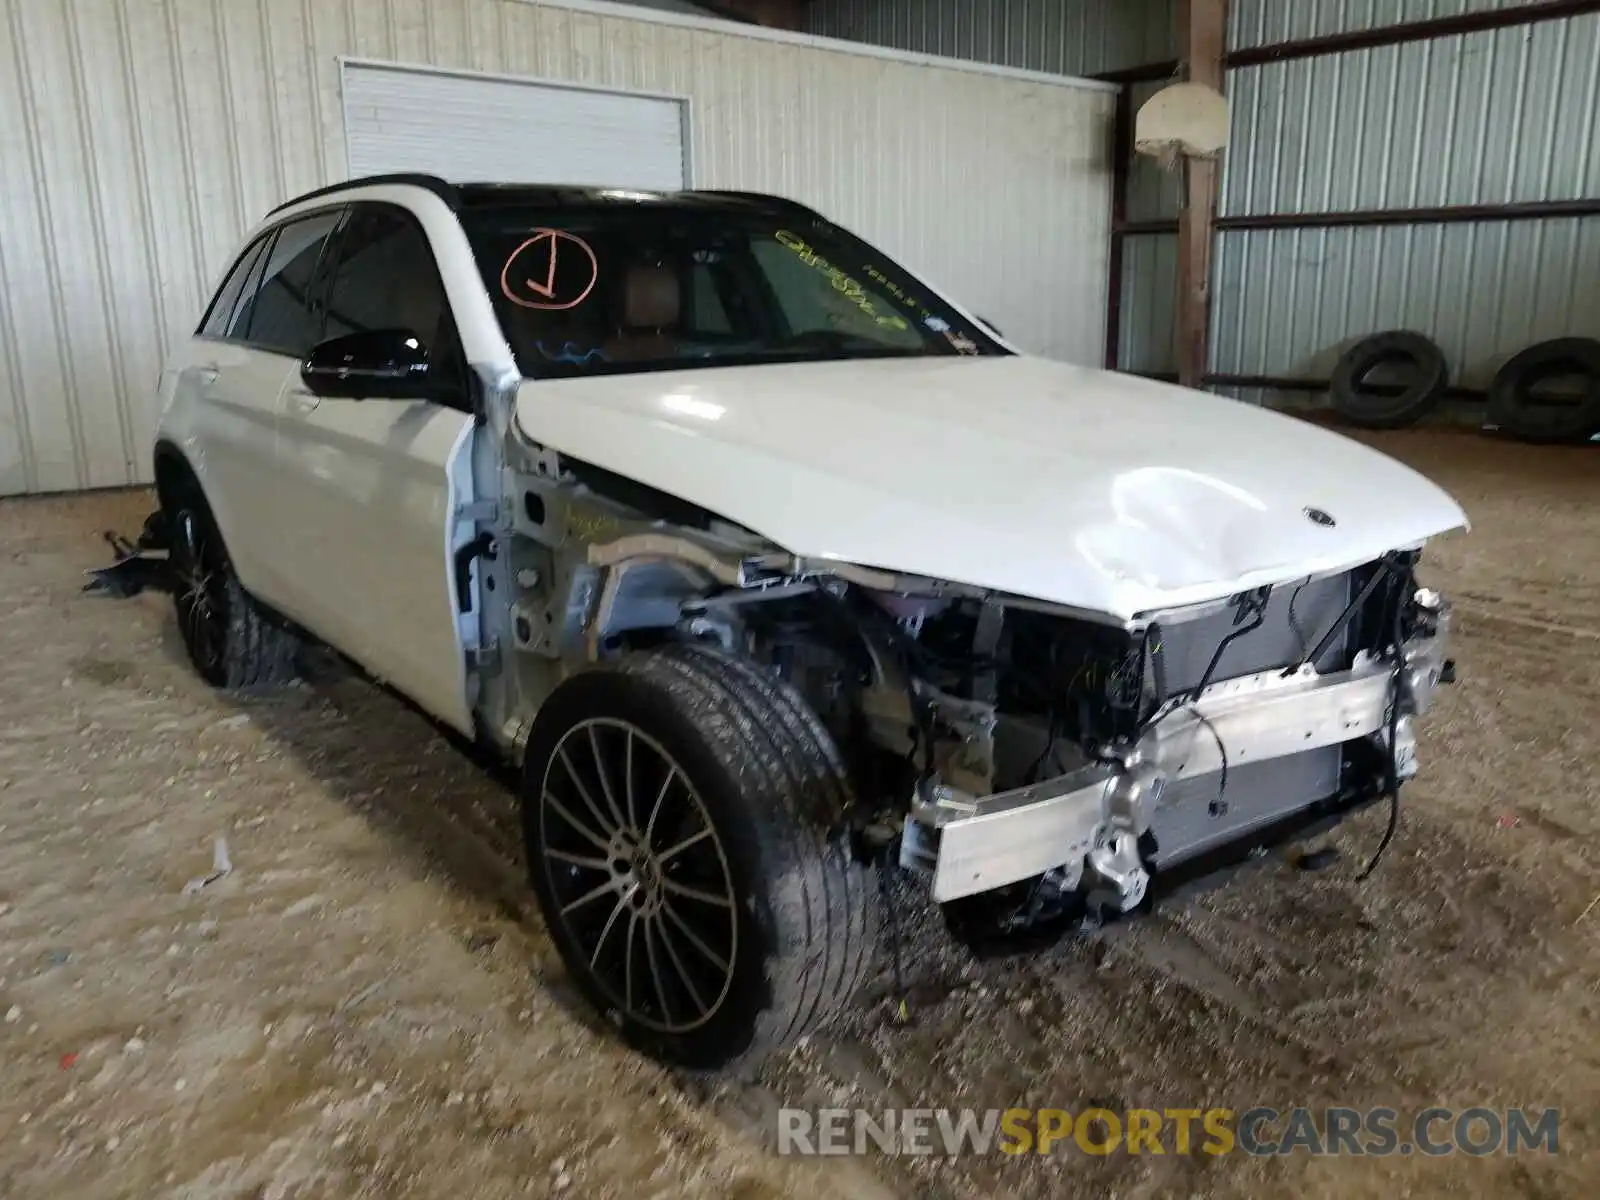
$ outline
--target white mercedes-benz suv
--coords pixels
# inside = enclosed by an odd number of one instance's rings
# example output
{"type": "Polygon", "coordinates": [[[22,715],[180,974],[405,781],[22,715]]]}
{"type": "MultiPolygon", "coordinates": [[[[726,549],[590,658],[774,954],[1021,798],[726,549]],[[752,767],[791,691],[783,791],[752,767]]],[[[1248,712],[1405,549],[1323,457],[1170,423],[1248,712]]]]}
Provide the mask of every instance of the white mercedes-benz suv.
{"type": "Polygon", "coordinates": [[[702,1069],[756,1058],[840,1010],[870,967],[877,939],[876,870],[913,871],[963,930],[1102,917],[1147,905],[1162,881],[1397,794],[1416,768],[1414,723],[1452,667],[1443,655],[1449,608],[1413,572],[1425,539],[1466,523],[1459,506],[1424,478],[1368,448],[1298,421],[1205,394],[1033,357],[868,244],[801,205],[762,195],[463,184],[395,175],[342,183],[279,207],[244,241],[195,332],[165,368],[154,462],[160,505],[150,541],[166,544],[184,643],[205,680],[232,689],[290,679],[306,639],[322,643],[519,771],[528,874],[556,945],[584,993],[636,1047],[702,1069]]]}

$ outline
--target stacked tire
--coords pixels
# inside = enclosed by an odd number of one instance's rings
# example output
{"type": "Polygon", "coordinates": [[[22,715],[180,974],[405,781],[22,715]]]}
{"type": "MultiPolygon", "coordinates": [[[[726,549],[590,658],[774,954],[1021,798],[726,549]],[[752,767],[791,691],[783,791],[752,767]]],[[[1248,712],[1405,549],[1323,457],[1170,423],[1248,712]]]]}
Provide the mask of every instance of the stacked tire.
{"type": "Polygon", "coordinates": [[[1600,434],[1600,341],[1570,336],[1537,344],[1513,356],[1496,375],[1489,390],[1488,424],[1522,440],[1543,443],[1583,443],[1600,434]],[[1548,391],[1548,385],[1557,380],[1572,380],[1577,386],[1558,392],[1548,391]]]}
{"type": "Polygon", "coordinates": [[[1438,345],[1422,334],[1410,331],[1392,331],[1364,338],[1342,356],[1334,370],[1330,388],[1333,407],[1351,424],[1368,429],[1394,429],[1415,423],[1436,407],[1448,384],[1448,365],[1438,345]],[[1385,367],[1399,375],[1401,382],[1384,387],[1371,382],[1371,375],[1385,367]]]}

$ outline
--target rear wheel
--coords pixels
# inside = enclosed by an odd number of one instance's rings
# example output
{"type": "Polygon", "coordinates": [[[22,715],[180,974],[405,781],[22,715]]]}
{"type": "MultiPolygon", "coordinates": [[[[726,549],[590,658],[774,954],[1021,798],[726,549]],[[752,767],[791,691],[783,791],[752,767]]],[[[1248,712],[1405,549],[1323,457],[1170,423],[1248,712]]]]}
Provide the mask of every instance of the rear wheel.
{"type": "Polygon", "coordinates": [[[295,677],[298,640],[293,633],[272,621],[242,589],[208,508],[193,490],[187,490],[166,507],[170,538],[169,553],[177,583],[174,594],[178,627],[192,664],[206,682],[217,688],[238,689],[265,687],[289,682],[295,677]]]}
{"type": "Polygon", "coordinates": [[[662,1060],[696,1069],[754,1061],[825,1021],[851,998],[870,964],[875,939],[869,870],[853,856],[841,823],[852,796],[838,753],[815,715],[790,688],[746,663],[704,648],[682,647],[633,657],[575,676],[555,692],[542,708],[529,741],[523,809],[530,878],[558,949],[584,994],[633,1045],[662,1060]]]}

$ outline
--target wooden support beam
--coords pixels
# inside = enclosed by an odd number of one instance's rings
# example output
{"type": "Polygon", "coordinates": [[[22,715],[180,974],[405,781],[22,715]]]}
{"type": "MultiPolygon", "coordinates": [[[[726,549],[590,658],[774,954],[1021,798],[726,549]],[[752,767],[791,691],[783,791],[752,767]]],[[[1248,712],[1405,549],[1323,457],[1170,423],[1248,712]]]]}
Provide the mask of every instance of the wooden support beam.
{"type": "Polygon", "coordinates": [[[1119,90],[1114,114],[1112,144],[1112,228],[1108,259],[1107,319],[1103,366],[1114,371],[1120,364],[1122,296],[1126,237],[1122,231],[1127,222],[1129,183],[1133,154],[1135,116],[1130,86],[1123,86],[1119,90]]]}
{"type": "MultiPolygon", "coordinates": [[[[1212,159],[1184,158],[1185,189],[1179,224],[1177,322],[1178,328],[1177,356],[1180,382],[1193,388],[1201,385],[1206,377],[1209,339],[1210,276],[1219,163],[1212,159]]],[[[1179,43],[1185,79],[1223,90],[1227,0],[1179,0],[1179,43]]]]}

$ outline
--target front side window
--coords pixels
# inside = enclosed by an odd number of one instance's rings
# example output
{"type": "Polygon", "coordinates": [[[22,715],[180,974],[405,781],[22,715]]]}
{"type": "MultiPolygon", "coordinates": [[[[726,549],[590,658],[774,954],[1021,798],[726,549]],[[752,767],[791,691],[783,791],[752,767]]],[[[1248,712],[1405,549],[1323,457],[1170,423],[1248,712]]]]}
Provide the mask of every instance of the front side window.
{"type": "Polygon", "coordinates": [[[343,211],[338,209],[289,222],[280,228],[266,261],[259,288],[239,306],[230,331],[234,337],[257,347],[299,358],[306,356],[321,336],[321,314],[311,293],[322,252],[343,211]]]}
{"type": "Polygon", "coordinates": [[[803,211],[665,203],[593,204],[554,208],[512,205],[467,210],[462,220],[521,371],[528,377],[568,377],[680,368],[867,358],[1005,354],[989,333],[934,296],[922,283],[859,238],[803,211]]]}
{"type": "Polygon", "coordinates": [[[357,204],[340,238],[338,260],[333,270],[327,298],[324,338],[333,338],[372,330],[406,330],[428,346],[431,378],[438,385],[440,401],[459,408],[465,396],[465,360],[444,287],[426,234],[414,216],[404,209],[384,204],[357,204]]]}

